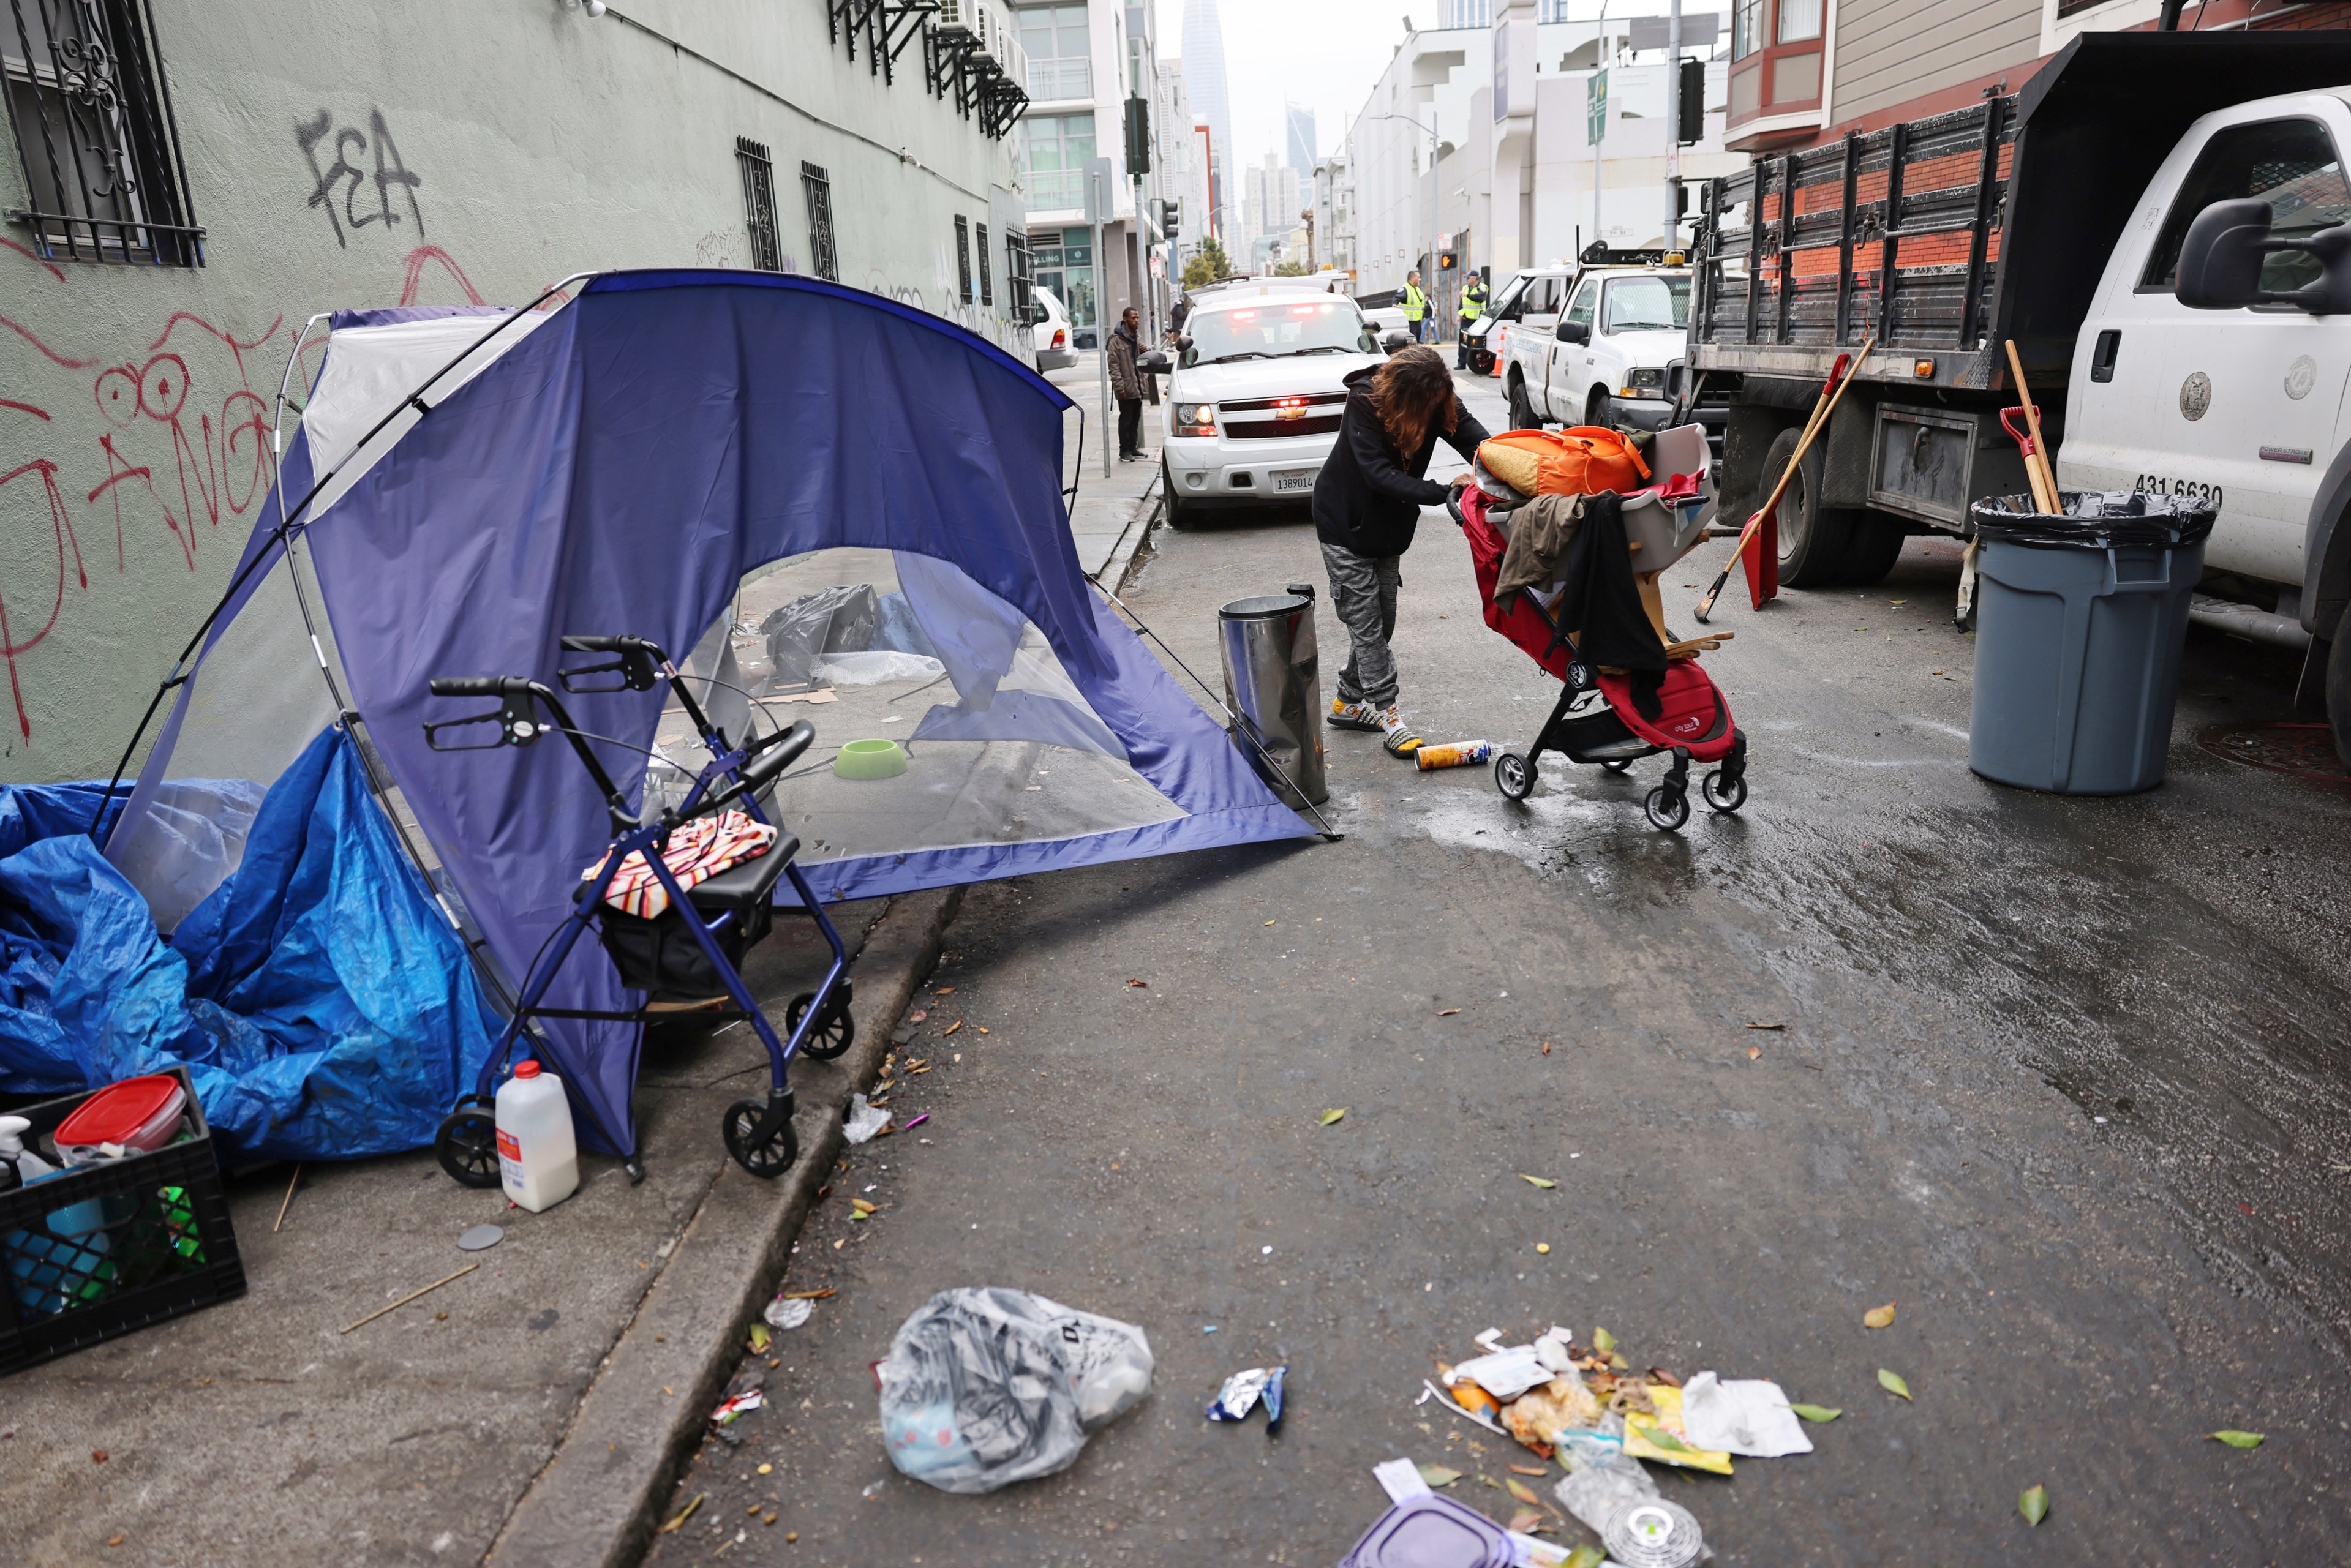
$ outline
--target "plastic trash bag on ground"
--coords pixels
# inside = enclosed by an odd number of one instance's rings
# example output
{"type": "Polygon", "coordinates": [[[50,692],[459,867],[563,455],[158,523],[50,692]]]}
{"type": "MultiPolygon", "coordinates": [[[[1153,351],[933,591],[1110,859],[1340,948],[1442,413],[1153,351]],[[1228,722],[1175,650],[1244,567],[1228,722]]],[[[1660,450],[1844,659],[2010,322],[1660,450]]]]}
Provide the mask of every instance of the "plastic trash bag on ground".
{"type": "Polygon", "coordinates": [[[857,653],[827,653],[814,664],[813,672],[817,679],[834,685],[862,685],[904,680],[937,681],[946,675],[945,664],[935,658],[904,652],[870,650],[857,653]]]}
{"type": "Polygon", "coordinates": [[[1138,1326],[1072,1310],[1029,1292],[993,1288],[964,1288],[940,1292],[904,1321],[878,1372],[884,1444],[899,1471],[950,1493],[977,1494],[1061,1470],[1073,1463],[1090,1434],[1138,1403],[1148,1391],[1155,1359],[1138,1326]]]}
{"type": "Polygon", "coordinates": [[[877,600],[871,583],[827,588],[777,607],[760,622],[759,631],[765,635],[772,671],[769,686],[778,691],[808,684],[819,659],[826,653],[862,653],[871,648],[877,618],[877,600]]]}
{"type": "Polygon", "coordinates": [[[1767,1380],[1719,1380],[1712,1370],[1692,1375],[1683,1390],[1684,1435],[1696,1448],[1752,1457],[1778,1457],[1813,1452],[1813,1448],[1780,1386],[1767,1380]]]}
{"type": "Polygon", "coordinates": [[[1979,539],[2006,541],[2034,548],[2093,550],[2136,547],[2173,548],[2199,541],[2211,534],[2218,507],[2203,500],[2126,491],[2060,491],[2060,515],[2042,514],[2030,495],[1985,497],[1970,509],[1979,539]]]}

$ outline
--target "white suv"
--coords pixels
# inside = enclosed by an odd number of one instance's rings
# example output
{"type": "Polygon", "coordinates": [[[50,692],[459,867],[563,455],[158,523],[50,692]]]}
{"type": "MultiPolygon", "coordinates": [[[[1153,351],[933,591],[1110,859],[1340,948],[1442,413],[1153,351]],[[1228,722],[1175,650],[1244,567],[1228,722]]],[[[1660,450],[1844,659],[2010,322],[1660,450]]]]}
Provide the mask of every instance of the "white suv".
{"type": "Polygon", "coordinates": [[[1182,528],[1206,507],[1310,500],[1322,464],[1334,444],[1347,395],[1343,378],[1383,357],[1377,331],[1349,296],[1269,282],[1196,297],[1172,372],[1163,449],[1164,482],[1169,521],[1182,528]]]}
{"type": "Polygon", "coordinates": [[[1685,269],[1656,267],[1585,267],[1572,282],[1531,279],[1533,288],[1548,284],[1559,294],[1551,330],[1541,330],[1531,310],[1509,336],[1503,373],[1513,427],[1534,428],[1543,422],[1656,430],[1669,418],[1672,404],[1666,392],[1667,368],[1683,354],[1687,337],[1690,274],[1685,269]]]}

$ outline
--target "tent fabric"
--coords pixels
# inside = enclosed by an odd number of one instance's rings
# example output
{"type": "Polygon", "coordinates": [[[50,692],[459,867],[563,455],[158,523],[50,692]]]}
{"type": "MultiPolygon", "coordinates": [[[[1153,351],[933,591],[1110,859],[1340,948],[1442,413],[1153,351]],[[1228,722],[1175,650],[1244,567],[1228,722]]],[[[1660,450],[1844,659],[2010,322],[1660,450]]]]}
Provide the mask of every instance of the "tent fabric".
{"type": "Polygon", "coordinates": [[[239,865],[164,942],[140,892],[100,855],[79,821],[54,807],[96,798],[95,785],[0,790],[0,822],[49,830],[0,859],[0,1091],[66,1093],[185,1063],[214,1135],[244,1157],[343,1158],[402,1151],[429,1142],[441,1117],[477,1073],[499,1021],[485,1004],[471,960],[390,830],[347,734],[331,728],[319,733],[258,804],[239,865]]]}
{"type": "MultiPolygon", "coordinates": [[[[737,272],[664,271],[602,275],[566,306],[508,329],[357,452],[300,525],[350,704],[455,895],[516,981],[566,913],[580,869],[603,853],[610,829],[590,780],[561,742],[451,754],[427,748],[420,727],[481,706],[427,695],[432,675],[526,674],[553,685],[565,633],[631,632],[677,653],[700,647],[753,569],[837,547],[888,550],[912,565],[906,588],[956,626],[957,703],[933,708],[917,737],[1046,741],[1123,760],[1171,817],[1013,841],[920,842],[810,865],[820,897],[845,900],[1173,851],[1298,838],[1312,831],[1268,790],[1227,738],[1091,590],[1078,563],[1061,494],[1063,396],[1021,362],[939,318],[823,280],[737,272]]],[[[378,418],[402,374],[428,375],[488,319],[346,311],[283,473],[279,507],[378,418]],[[352,361],[403,356],[402,371],[352,361]]],[[[546,1019],[538,1047],[590,1113],[587,1141],[632,1151],[636,1026],[546,1019]]],[[[664,693],[582,698],[580,724],[621,744],[599,749],[635,804],[664,693]]],[[[564,968],[549,1006],[622,1009],[630,998],[590,946],[564,968]]],[[[139,788],[167,778],[161,744],[139,788]]],[[[144,831],[129,812],[110,848],[144,831]]]]}

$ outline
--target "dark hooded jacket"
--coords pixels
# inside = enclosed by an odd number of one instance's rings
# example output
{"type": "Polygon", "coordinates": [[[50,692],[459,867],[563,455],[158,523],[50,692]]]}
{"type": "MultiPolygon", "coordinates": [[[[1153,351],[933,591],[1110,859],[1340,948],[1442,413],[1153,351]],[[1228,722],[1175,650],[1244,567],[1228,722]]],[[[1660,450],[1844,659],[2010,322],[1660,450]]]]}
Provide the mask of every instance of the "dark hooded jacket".
{"type": "Polygon", "coordinates": [[[1467,460],[1489,435],[1486,428],[1455,397],[1455,429],[1447,436],[1436,423],[1416,453],[1400,454],[1380,420],[1370,397],[1370,382],[1378,367],[1371,365],[1343,379],[1349,392],[1337,441],[1321,470],[1312,497],[1312,513],[1319,538],[1367,557],[1388,557],[1403,555],[1412,544],[1421,507],[1445,504],[1449,489],[1425,477],[1438,441],[1443,439],[1467,460]]]}

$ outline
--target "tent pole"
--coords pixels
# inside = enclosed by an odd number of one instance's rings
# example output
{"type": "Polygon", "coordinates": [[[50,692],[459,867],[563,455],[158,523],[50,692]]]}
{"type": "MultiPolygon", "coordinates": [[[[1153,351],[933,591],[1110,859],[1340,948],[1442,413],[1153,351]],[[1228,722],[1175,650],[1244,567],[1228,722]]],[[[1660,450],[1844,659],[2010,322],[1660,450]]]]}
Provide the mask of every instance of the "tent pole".
{"type": "Polygon", "coordinates": [[[1330,841],[1339,841],[1345,836],[1333,829],[1321,811],[1273,759],[1250,729],[1180,657],[1155,632],[1141,622],[1140,617],[1112,591],[1096,580],[1092,584],[1132,620],[1137,629],[1156,642],[1179,666],[1224,714],[1234,733],[1244,736],[1265,766],[1290,785],[1321,826],[1322,836],[1330,841]]]}

